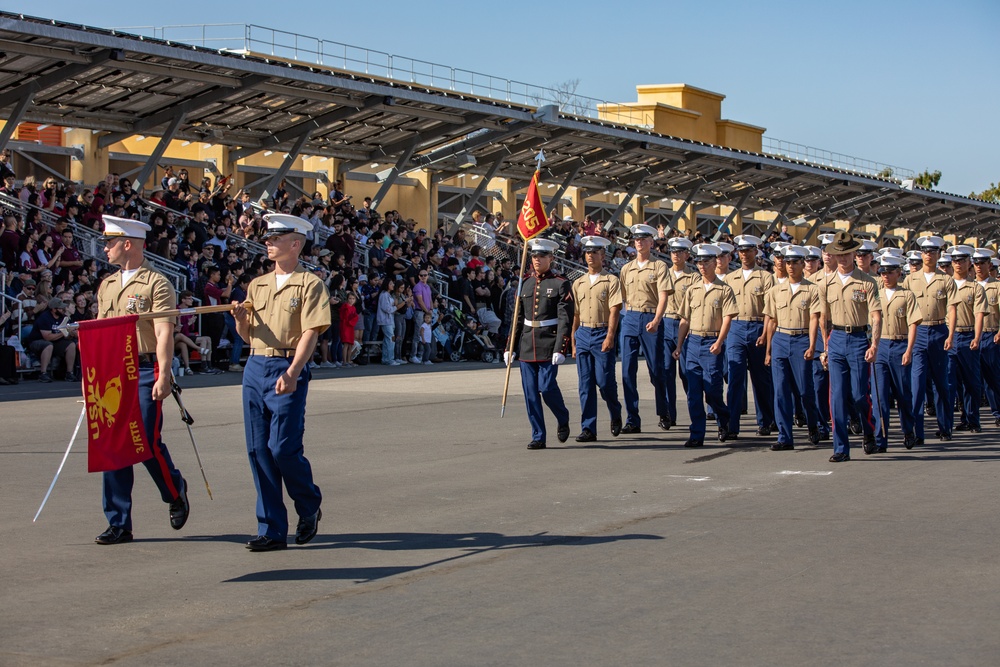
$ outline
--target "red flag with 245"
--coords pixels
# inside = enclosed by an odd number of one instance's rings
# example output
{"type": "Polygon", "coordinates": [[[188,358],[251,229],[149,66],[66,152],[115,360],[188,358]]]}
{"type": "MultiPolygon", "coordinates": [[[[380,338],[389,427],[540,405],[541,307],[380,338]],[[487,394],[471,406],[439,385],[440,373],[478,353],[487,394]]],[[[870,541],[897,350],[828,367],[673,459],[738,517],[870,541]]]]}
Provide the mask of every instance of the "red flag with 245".
{"type": "Polygon", "coordinates": [[[532,177],[518,220],[517,225],[520,234],[525,240],[529,240],[548,229],[549,223],[544,210],[544,206],[538,191],[538,181],[539,173],[537,170],[532,177]]]}
{"type": "Polygon", "coordinates": [[[139,400],[138,340],[136,326],[137,314],[122,317],[81,321],[79,329],[79,341],[88,432],[88,471],[93,472],[117,470],[146,460],[152,456],[143,423],[139,400]]]}

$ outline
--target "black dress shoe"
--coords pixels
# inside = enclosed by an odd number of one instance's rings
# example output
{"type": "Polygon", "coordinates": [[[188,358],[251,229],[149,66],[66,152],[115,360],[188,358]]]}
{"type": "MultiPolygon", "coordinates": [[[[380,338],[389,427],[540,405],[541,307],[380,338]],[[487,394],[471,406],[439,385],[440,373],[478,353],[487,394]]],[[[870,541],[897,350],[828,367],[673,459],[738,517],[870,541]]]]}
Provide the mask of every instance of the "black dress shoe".
{"type": "Polygon", "coordinates": [[[663,430],[669,430],[673,424],[669,417],[661,416],[658,422],[658,426],[663,430]]]}
{"type": "Polygon", "coordinates": [[[613,437],[617,437],[622,431],[622,422],[619,418],[618,420],[612,420],[610,426],[610,432],[613,437]]]}
{"type": "Polygon", "coordinates": [[[953,430],[956,431],[967,431],[971,428],[969,424],[965,422],[962,422],[955,426],[953,430]]]}
{"type": "Polygon", "coordinates": [[[868,455],[875,453],[876,449],[876,442],[874,436],[866,436],[863,440],[863,449],[865,454],[868,455]]]}
{"type": "Polygon", "coordinates": [[[546,449],[546,443],[539,441],[533,440],[527,445],[527,449],[532,450],[546,449]]]}
{"type": "Polygon", "coordinates": [[[713,413],[710,412],[706,414],[706,419],[709,421],[715,421],[718,417],[713,413]]]}
{"type": "Polygon", "coordinates": [[[641,426],[629,423],[626,423],[622,428],[620,432],[624,434],[636,434],[641,433],[641,426]]]}
{"type": "Polygon", "coordinates": [[[818,429],[814,427],[809,429],[808,440],[812,445],[818,445],[820,441],[820,434],[818,429]]]}
{"type": "Polygon", "coordinates": [[[316,535],[318,531],[318,524],[322,516],[322,512],[319,508],[316,513],[310,517],[300,517],[297,528],[295,539],[296,544],[303,545],[312,540],[316,535]]]}
{"type": "Polygon", "coordinates": [[[862,435],[863,431],[862,426],[859,419],[850,419],[848,427],[850,434],[855,435],[862,435]]]}
{"type": "Polygon", "coordinates": [[[258,536],[246,544],[246,548],[251,551],[256,552],[282,550],[287,548],[287,542],[275,540],[264,536],[258,536]]]}
{"type": "Polygon", "coordinates": [[[760,426],[757,430],[757,436],[770,436],[773,430],[768,426],[760,426]]]}
{"type": "Polygon", "coordinates": [[[187,494],[187,487],[186,480],[182,480],[178,497],[169,504],[169,514],[170,524],[173,529],[180,530],[185,524],[189,515],[189,504],[187,494]]]}
{"type": "Polygon", "coordinates": [[[878,446],[875,451],[875,453],[887,453],[887,446],[878,446]]]}
{"type": "Polygon", "coordinates": [[[849,453],[841,453],[839,454],[835,454],[829,458],[829,462],[837,463],[842,462],[850,461],[850,457],[849,453]]]}
{"type": "Polygon", "coordinates": [[[941,431],[939,437],[942,441],[951,441],[952,439],[952,434],[948,432],[941,431]]]}
{"type": "Polygon", "coordinates": [[[575,438],[576,442],[582,443],[589,442],[593,442],[597,440],[596,434],[586,429],[585,429],[575,438]]]}
{"type": "Polygon", "coordinates": [[[728,428],[724,427],[719,427],[718,432],[718,438],[719,442],[725,442],[728,440],[738,440],[738,433],[731,432],[728,428]]]}
{"type": "Polygon", "coordinates": [[[936,417],[936,408],[931,404],[927,404],[924,411],[926,416],[931,417],[936,417]]]}
{"type": "Polygon", "coordinates": [[[795,414],[793,420],[794,426],[799,427],[805,427],[807,424],[805,415],[801,414],[795,414]]]}
{"type": "Polygon", "coordinates": [[[970,426],[969,431],[971,433],[980,433],[983,431],[982,430],[981,426],[970,426]]]}
{"type": "Polygon", "coordinates": [[[702,447],[704,443],[702,439],[690,439],[685,442],[683,446],[689,448],[693,448],[702,447]]]}
{"type": "Polygon", "coordinates": [[[925,443],[925,439],[923,438],[916,438],[914,444],[914,446],[923,446],[925,443]]]}
{"type": "Polygon", "coordinates": [[[557,438],[560,443],[564,443],[568,440],[570,433],[570,427],[568,423],[564,425],[559,425],[557,429],[557,438]]]}
{"type": "Polygon", "coordinates": [[[131,531],[120,527],[109,526],[107,530],[95,538],[95,543],[103,545],[112,545],[130,542],[134,539],[131,531]]]}
{"type": "Polygon", "coordinates": [[[996,418],[998,419],[995,419],[994,425],[1000,427],[1000,418],[996,418]]]}
{"type": "Polygon", "coordinates": [[[916,439],[914,434],[911,432],[904,435],[904,447],[908,450],[912,449],[916,443],[916,439]]]}
{"type": "Polygon", "coordinates": [[[778,442],[774,444],[769,448],[773,451],[786,451],[794,449],[794,444],[778,442]]]}

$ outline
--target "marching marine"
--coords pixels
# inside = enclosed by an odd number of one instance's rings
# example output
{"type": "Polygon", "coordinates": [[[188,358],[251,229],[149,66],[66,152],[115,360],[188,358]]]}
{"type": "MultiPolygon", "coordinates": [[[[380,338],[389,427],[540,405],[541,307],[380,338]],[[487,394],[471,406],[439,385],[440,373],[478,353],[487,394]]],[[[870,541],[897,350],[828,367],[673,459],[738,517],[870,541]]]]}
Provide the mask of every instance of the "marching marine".
{"type": "Polygon", "coordinates": [[[552,411],[557,421],[557,439],[563,443],[569,438],[569,414],[557,382],[558,366],[565,361],[565,352],[570,348],[570,336],[573,319],[573,305],[570,282],[551,271],[552,254],[559,244],[547,239],[532,239],[528,243],[534,275],[524,280],[520,293],[522,321],[512,326],[514,358],[509,358],[510,352],[504,352],[505,363],[509,365],[516,358],[520,359],[520,371],[532,437],[527,448],[533,450],[546,448],[546,432],[543,403],[552,411]]]}
{"type": "Polygon", "coordinates": [[[801,246],[788,246],[783,249],[785,263],[789,273],[789,280],[773,287],[766,294],[764,312],[767,317],[767,335],[766,361],[770,366],[775,394],[773,403],[778,432],[777,442],[770,448],[774,451],[794,450],[793,420],[797,395],[801,398],[809,427],[809,441],[815,445],[820,439],[818,424],[820,420],[813,385],[812,361],[815,356],[821,310],[820,289],[804,277],[804,263],[806,252],[801,246]]]}
{"type": "Polygon", "coordinates": [[[582,238],[582,246],[589,272],[577,279],[572,286],[574,309],[572,333],[573,355],[577,361],[581,408],[581,432],[576,442],[594,442],[597,437],[597,388],[609,411],[611,435],[617,437],[622,430],[622,406],[619,400],[616,373],[616,334],[622,299],[619,278],[604,271],[604,260],[610,240],[595,235],[582,238]]]}
{"type": "Polygon", "coordinates": [[[639,397],[637,376],[639,352],[643,354],[654,390],[655,402],[660,428],[667,430],[672,425],[665,384],[665,365],[663,361],[664,331],[660,325],[667,307],[668,298],[675,290],[665,262],[651,258],[651,250],[657,230],[649,225],[637,224],[630,227],[637,257],[622,267],[620,275],[625,310],[622,320],[622,364],[623,388],[627,417],[621,433],[632,434],[641,433],[641,418],[639,414],[639,397]]]}
{"type": "MultiPolygon", "coordinates": [[[[169,519],[171,527],[178,530],[185,526],[189,513],[186,481],[173,463],[161,436],[162,420],[161,402],[171,394],[171,367],[174,349],[174,318],[137,320],[139,375],[139,405],[146,434],[153,456],[142,462],[157,487],[164,502],[169,504],[169,519]]],[[[103,239],[109,263],[121,268],[102,282],[97,294],[98,318],[108,318],[143,313],[171,310],[176,307],[176,292],[166,277],[154,270],[143,254],[144,243],[150,226],[142,222],[103,215],[104,229],[103,239]]],[[[128,542],[133,540],[131,511],[134,476],[133,466],[103,473],[103,507],[110,527],[95,539],[97,544],[110,545],[128,542]]]]}
{"type": "Polygon", "coordinates": [[[855,251],[862,245],[848,232],[836,232],[832,242],[824,250],[833,257],[837,265],[837,273],[820,285],[821,307],[821,328],[826,341],[827,365],[830,377],[830,401],[834,432],[834,452],[829,461],[836,463],[850,460],[848,424],[852,403],[860,418],[865,452],[870,454],[875,450],[874,427],[872,416],[870,388],[870,364],[875,360],[881,335],[881,307],[877,285],[873,279],[855,266],[855,251]],[[872,339],[870,344],[867,335],[870,320],[872,339]]]}
{"type": "Polygon", "coordinates": [[[319,336],[331,325],[329,294],[321,279],[298,264],[298,259],[311,226],[300,217],[282,214],[265,215],[267,230],[263,237],[269,259],[275,263],[273,271],[255,279],[248,285],[246,303],[235,305],[233,312],[238,334],[249,343],[250,353],[243,375],[243,408],[248,455],[257,493],[256,511],[258,523],[257,535],[245,547],[254,553],[287,548],[288,517],[283,498],[283,485],[292,500],[298,517],[295,544],[303,545],[315,538],[321,517],[322,493],[314,482],[310,461],[305,457],[303,443],[306,403],[311,372],[308,366],[319,336]]]}
{"type": "Polygon", "coordinates": [[[697,244],[692,250],[702,279],[688,289],[680,304],[679,348],[673,354],[678,360],[686,339],[688,343],[683,360],[688,379],[687,398],[689,415],[691,419],[690,438],[684,443],[684,447],[699,447],[703,445],[706,432],[706,413],[704,403],[708,402],[718,421],[718,440],[723,442],[729,439],[730,412],[723,399],[723,352],[724,342],[738,309],[732,289],[716,276],[715,270],[719,249],[711,244],[697,244]]]}
{"type": "Polygon", "coordinates": [[[885,253],[881,259],[880,272],[883,284],[880,290],[880,298],[883,310],[883,329],[874,368],[875,428],[876,452],[883,453],[887,451],[888,441],[887,435],[890,418],[890,400],[895,399],[906,449],[912,449],[916,441],[914,430],[913,407],[910,366],[918,329],[922,316],[913,293],[901,286],[902,258],[885,253]]]}
{"type": "Polygon", "coordinates": [[[697,272],[686,267],[692,245],[691,241],[684,237],[672,237],[668,242],[671,256],[672,266],[669,271],[674,290],[669,296],[663,320],[664,332],[664,366],[665,374],[663,380],[665,385],[667,407],[671,425],[676,424],[677,393],[676,382],[679,370],[682,386],[686,392],[687,382],[683,366],[672,356],[677,347],[680,318],[678,313],[679,303],[686,291],[699,277],[697,272]]]}
{"type": "Polygon", "coordinates": [[[756,258],[759,246],[763,243],[760,238],[750,235],[741,235],[734,239],[742,267],[724,276],[723,280],[733,291],[739,311],[732,324],[726,344],[726,353],[728,368],[727,404],[730,410],[729,432],[733,437],[738,436],[740,429],[740,418],[747,399],[747,375],[748,369],[753,388],[758,429],[758,435],[770,435],[774,417],[773,388],[770,374],[765,366],[766,340],[764,328],[764,297],[775,284],[772,274],[756,267],[756,258]]]}

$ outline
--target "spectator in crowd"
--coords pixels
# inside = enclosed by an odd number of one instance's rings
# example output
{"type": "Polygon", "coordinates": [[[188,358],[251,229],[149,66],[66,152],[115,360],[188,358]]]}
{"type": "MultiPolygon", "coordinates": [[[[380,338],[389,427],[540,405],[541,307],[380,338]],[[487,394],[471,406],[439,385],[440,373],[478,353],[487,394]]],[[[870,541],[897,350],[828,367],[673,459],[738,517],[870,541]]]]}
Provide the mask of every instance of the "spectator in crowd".
{"type": "MultiPolygon", "coordinates": [[[[201,368],[204,373],[211,374],[212,342],[211,338],[200,334],[198,327],[198,314],[180,315],[174,333],[175,350],[181,358],[182,373],[188,375],[196,374],[190,366],[190,351],[198,351],[202,363],[201,368]]],[[[192,308],[194,304],[194,294],[189,291],[184,291],[179,295],[178,308],[192,308]]]]}
{"type": "Polygon", "coordinates": [[[352,367],[356,364],[352,363],[354,349],[359,318],[355,305],[357,302],[357,295],[353,292],[347,292],[345,301],[340,307],[340,337],[342,348],[342,356],[341,363],[343,367],[352,367]]]}
{"type": "Polygon", "coordinates": [[[382,364],[391,366],[400,365],[393,358],[395,348],[394,341],[395,321],[394,317],[397,307],[395,298],[396,282],[387,278],[384,283],[378,295],[376,322],[382,337],[382,364]]]}
{"type": "Polygon", "coordinates": [[[28,351],[38,357],[40,365],[39,381],[45,383],[51,382],[52,378],[49,372],[49,366],[53,357],[65,360],[66,370],[65,381],[75,382],[76,343],[75,334],[62,331],[56,328],[66,315],[67,305],[56,297],[48,301],[46,310],[38,316],[26,341],[28,351]]]}

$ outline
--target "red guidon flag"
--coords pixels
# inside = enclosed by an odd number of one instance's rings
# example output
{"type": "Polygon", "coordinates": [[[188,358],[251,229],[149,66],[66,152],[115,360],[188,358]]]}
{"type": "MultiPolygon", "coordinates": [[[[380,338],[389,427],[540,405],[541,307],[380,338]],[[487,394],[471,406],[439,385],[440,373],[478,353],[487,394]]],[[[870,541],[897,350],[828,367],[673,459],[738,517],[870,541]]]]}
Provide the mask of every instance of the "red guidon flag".
{"type": "Polygon", "coordinates": [[[139,403],[138,343],[136,326],[137,314],[122,317],[81,321],[79,328],[79,342],[88,430],[88,472],[114,471],[144,461],[152,456],[146,435],[139,403]]]}
{"type": "Polygon", "coordinates": [[[549,225],[541,198],[538,192],[538,181],[539,173],[536,169],[531,181],[518,219],[517,226],[520,233],[524,240],[529,240],[546,230],[549,225]]]}

